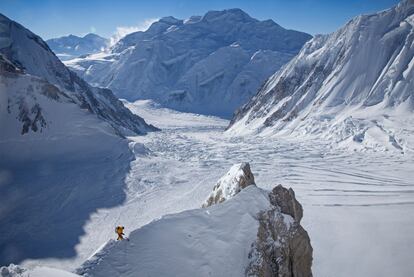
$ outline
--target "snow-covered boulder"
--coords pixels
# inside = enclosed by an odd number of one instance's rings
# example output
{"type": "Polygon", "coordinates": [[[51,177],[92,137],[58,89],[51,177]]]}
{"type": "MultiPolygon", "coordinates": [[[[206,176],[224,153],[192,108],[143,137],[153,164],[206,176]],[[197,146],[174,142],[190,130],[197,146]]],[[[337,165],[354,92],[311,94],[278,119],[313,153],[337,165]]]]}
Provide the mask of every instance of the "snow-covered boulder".
{"type": "Polygon", "coordinates": [[[185,21],[169,17],[162,18],[151,25],[147,31],[129,34],[107,51],[64,62],[89,83],[109,88],[119,97],[132,101],[142,99],[151,99],[168,107],[184,111],[230,117],[235,109],[249,100],[252,95],[256,93],[261,84],[273,73],[297,54],[305,42],[311,38],[309,34],[285,29],[271,20],[260,21],[251,17],[240,9],[230,9],[221,11],[210,11],[201,17],[192,17],[185,21]]]}
{"type": "Polygon", "coordinates": [[[239,163],[241,164],[236,164],[231,167],[227,174],[220,178],[214,187],[211,193],[205,201],[202,206],[204,208],[215,204],[220,203],[232,197],[238,193],[243,189],[250,185],[255,185],[254,177],[250,169],[250,165],[247,163],[239,163]]]}
{"type": "MultiPolygon", "coordinates": [[[[312,276],[311,268],[312,262],[312,249],[308,235],[300,225],[302,210],[291,191],[279,186],[270,192],[253,185],[253,179],[251,174],[249,185],[220,204],[166,216],[132,232],[129,237],[129,241],[110,241],[99,251],[82,265],[76,272],[84,276],[265,276],[308,277],[312,276]]],[[[240,164],[232,168],[240,176],[245,175],[240,164]]],[[[243,168],[248,168],[246,163],[243,168]]]]}
{"type": "Polygon", "coordinates": [[[290,135],[295,136],[314,135],[335,143],[344,143],[353,147],[358,145],[378,149],[382,145],[384,149],[405,150],[409,138],[405,129],[410,128],[411,122],[407,118],[413,119],[414,103],[414,43],[414,0],[404,0],[393,8],[373,14],[357,16],[337,31],[328,35],[319,35],[307,42],[297,56],[282,69],[276,72],[253,98],[236,112],[230,124],[228,132],[237,135],[253,134],[272,135],[290,135]]]}

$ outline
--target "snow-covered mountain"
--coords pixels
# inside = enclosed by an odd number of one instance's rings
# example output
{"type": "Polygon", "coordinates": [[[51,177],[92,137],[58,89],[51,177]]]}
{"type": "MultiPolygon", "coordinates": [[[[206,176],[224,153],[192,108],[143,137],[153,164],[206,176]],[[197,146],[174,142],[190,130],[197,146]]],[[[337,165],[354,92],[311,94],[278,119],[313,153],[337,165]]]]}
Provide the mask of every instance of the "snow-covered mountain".
{"type": "MultiPolygon", "coordinates": [[[[54,54],[42,39],[17,23],[0,14],[0,53],[5,61],[12,64],[24,74],[38,77],[43,79],[51,85],[55,86],[64,93],[75,103],[82,109],[85,109],[112,125],[115,130],[121,134],[125,134],[133,132],[139,134],[145,134],[147,131],[156,130],[154,126],[147,125],[143,119],[133,114],[114,96],[110,90],[92,87],[68,69],[65,66],[54,54]]],[[[13,93],[9,93],[9,97],[16,97],[13,93]]]]}
{"type": "Polygon", "coordinates": [[[67,69],[40,38],[22,26],[0,14],[0,212],[0,226],[10,226],[0,231],[0,264],[5,265],[11,262],[19,262],[27,258],[64,257],[72,257],[76,255],[74,248],[84,231],[83,226],[90,216],[97,208],[110,207],[121,204],[125,198],[124,187],[124,179],[133,156],[129,148],[128,142],[122,136],[136,134],[144,134],[157,128],[145,123],[143,119],[133,114],[107,89],[94,88],[67,69]]]}
{"type": "Polygon", "coordinates": [[[145,99],[152,99],[169,107],[184,111],[189,111],[206,114],[211,114],[230,117],[234,109],[247,101],[270,75],[291,59],[311,36],[307,34],[283,28],[271,20],[260,21],[252,18],[240,9],[230,9],[221,11],[211,11],[202,16],[194,16],[184,21],[171,17],[165,17],[152,24],[147,31],[129,34],[110,49],[108,53],[101,53],[69,61],[65,63],[91,84],[95,84],[112,89],[117,96],[130,100],[145,99]]]}
{"type": "Polygon", "coordinates": [[[90,33],[82,37],[71,35],[50,39],[46,41],[48,45],[57,56],[62,60],[68,60],[82,55],[91,54],[97,53],[102,51],[109,46],[109,39],[104,38],[92,33],[90,33]]]}
{"type": "Polygon", "coordinates": [[[293,190],[278,186],[270,192],[259,188],[253,183],[247,185],[242,181],[253,178],[249,165],[245,163],[235,165],[218,183],[223,190],[236,192],[220,203],[212,203],[207,207],[165,216],[134,231],[129,236],[129,241],[110,241],[100,249],[77,270],[78,274],[85,276],[249,276],[284,276],[289,277],[298,276],[311,277],[312,249],[307,232],[301,227],[302,207],[296,199],[293,190]]]}
{"type": "Polygon", "coordinates": [[[404,124],[409,124],[408,118],[412,118],[414,107],[414,0],[405,0],[392,8],[375,14],[358,16],[334,33],[327,35],[318,35],[306,44],[295,58],[270,78],[253,98],[236,112],[229,126],[229,132],[235,134],[257,133],[266,134],[312,134],[355,147],[373,147],[399,150],[413,149],[409,139],[409,134],[405,131],[404,124]]]}

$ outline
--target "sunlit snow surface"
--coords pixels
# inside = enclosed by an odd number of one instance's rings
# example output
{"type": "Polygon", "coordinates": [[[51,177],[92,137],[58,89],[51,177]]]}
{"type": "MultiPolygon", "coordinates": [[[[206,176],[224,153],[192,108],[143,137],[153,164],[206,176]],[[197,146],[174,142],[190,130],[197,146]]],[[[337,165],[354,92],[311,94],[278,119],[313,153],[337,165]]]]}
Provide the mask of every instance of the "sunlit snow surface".
{"type": "Polygon", "coordinates": [[[26,262],[27,265],[42,264],[73,270],[89,257],[104,243],[115,236],[113,226],[120,224],[126,226],[127,233],[163,215],[193,208],[198,208],[209,193],[216,182],[234,163],[249,162],[257,185],[269,189],[279,183],[293,188],[304,209],[303,225],[310,235],[314,251],[313,276],[413,276],[412,250],[414,246],[414,156],[410,151],[404,154],[397,152],[352,151],[345,149],[331,148],[328,143],[315,140],[295,139],[270,139],[256,137],[232,138],[222,133],[228,121],[217,118],[181,113],[161,108],[149,101],[139,101],[128,105],[131,110],[144,118],[148,122],[162,128],[162,132],[151,133],[146,136],[132,137],[131,147],[137,158],[132,164],[132,169],[126,178],[127,188],[127,201],[117,208],[98,210],[85,227],[86,234],[77,247],[78,257],[72,260],[47,260],[26,262]]]}

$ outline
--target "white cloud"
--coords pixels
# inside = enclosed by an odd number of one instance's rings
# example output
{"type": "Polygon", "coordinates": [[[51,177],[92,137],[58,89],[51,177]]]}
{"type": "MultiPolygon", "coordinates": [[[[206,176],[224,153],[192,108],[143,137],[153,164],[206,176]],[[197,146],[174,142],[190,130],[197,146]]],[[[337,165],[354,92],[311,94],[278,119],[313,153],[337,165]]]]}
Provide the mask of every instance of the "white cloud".
{"type": "Polygon", "coordinates": [[[112,46],[122,38],[131,33],[139,31],[145,31],[149,28],[151,24],[159,20],[157,19],[159,18],[148,18],[150,19],[146,19],[135,26],[120,26],[116,28],[116,32],[114,33],[110,39],[110,45],[112,46]]]}

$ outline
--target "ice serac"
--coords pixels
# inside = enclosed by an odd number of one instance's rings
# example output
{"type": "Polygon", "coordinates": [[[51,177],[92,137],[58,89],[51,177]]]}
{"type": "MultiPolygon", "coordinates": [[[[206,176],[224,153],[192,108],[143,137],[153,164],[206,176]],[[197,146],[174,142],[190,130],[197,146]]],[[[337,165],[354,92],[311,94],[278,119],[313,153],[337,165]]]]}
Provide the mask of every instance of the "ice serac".
{"type": "Polygon", "coordinates": [[[46,41],[48,45],[52,50],[59,58],[61,60],[67,60],[75,58],[84,55],[97,53],[102,51],[109,46],[109,39],[104,38],[92,33],[90,33],[82,37],[79,37],[74,35],[70,35],[57,38],[50,39],[46,41]]]}
{"type": "MultiPolygon", "coordinates": [[[[93,87],[88,84],[68,69],[54,54],[42,39],[19,24],[0,14],[0,54],[21,71],[25,74],[40,78],[62,91],[75,103],[82,109],[85,109],[99,118],[109,123],[119,134],[124,135],[135,133],[138,134],[145,134],[146,132],[156,130],[156,128],[145,123],[143,119],[133,114],[114,96],[110,90],[93,87]]],[[[11,93],[8,97],[14,97],[11,93]]]]}
{"type": "Polygon", "coordinates": [[[293,191],[280,186],[275,187],[271,192],[258,188],[253,181],[253,176],[247,163],[234,165],[231,169],[232,174],[226,174],[221,180],[228,180],[227,186],[221,181],[221,187],[238,187],[225,201],[214,203],[207,207],[165,216],[131,233],[128,242],[124,241],[118,242],[110,241],[75,272],[84,276],[232,276],[292,276],[308,277],[312,276],[311,268],[312,262],[312,248],[306,231],[300,226],[301,206],[295,199],[293,191]]]}
{"type": "Polygon", "coordinates": [[[213,190],[202,206],[204,208],[210,206],[214,204],[220,203],[232,197],[238,193],[247,186],[255,184],[253,175],[250,169],[250,165],[247,163],[242,163],[233,165],[227,174],[221,178],[214,187],[213,190]]]}
{"type": "Polygon", "coordinates": [[[100,53],[64,62],[89,83],[112,89],[118,96],[129,100],[152,99],[170,108],[186,111],[230,117],[235,108],[246,102],[269,76],[292,58],[311,36],[305,33],[285,29],[271,20],[258,21],[239,9],[230,9],[221,11],[211,11],[202,16],[194,16],[184,21],[171,17],[165,17],[152,24],[147,31],[129,34],[105,53],[100,53]]]}
{"type": "Polygon", "coordinates": [[[358,16],[334,33],[327,35],[318,35],[306,43],[297,56],[283,68],[270,77],[257,94],[236,112],[229,126],[230,132],[237,134],[255,133],[268,134],[290,134],[294,132],[298,134],[317,134],[336,142],[347,141],[356,145],[377,146],[381,144],[393,149],[400,150],[406,148],[404,134],[391,126],[397,126],[408,117],[412,117],[414,106],[414,64],[413,60],[414,52],[414,5],[412,0],[405,0],[392,8],[375,14],[358,16]]]}

